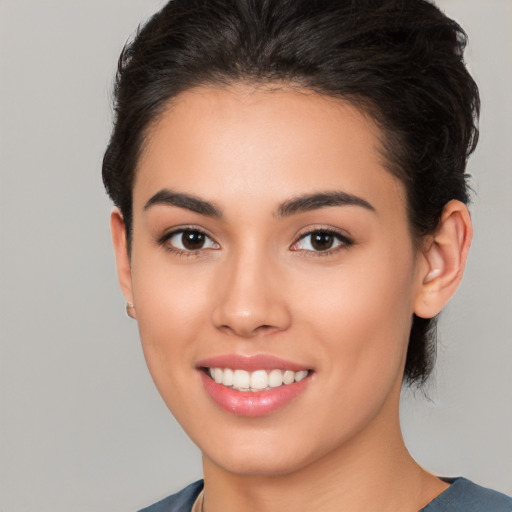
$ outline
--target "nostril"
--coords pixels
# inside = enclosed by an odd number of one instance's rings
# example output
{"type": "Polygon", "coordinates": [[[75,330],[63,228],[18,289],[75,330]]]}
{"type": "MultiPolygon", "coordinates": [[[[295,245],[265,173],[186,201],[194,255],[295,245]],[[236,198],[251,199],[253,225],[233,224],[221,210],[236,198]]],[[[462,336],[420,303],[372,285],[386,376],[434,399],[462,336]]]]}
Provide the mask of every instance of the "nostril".
{"type": "Polygon", "coordinates": [[[280,329],[280,327],[269,324],[263,324],[255,327],[251,325],[234,325],[224,324],[218,327],[220,330],[225,332],[239,335],[250,338],[257,336],[260,334],[269,334],[280,329]]]}
{"type": "Polygon", "coordinates": [[[268,324],[264,324],[257,327],[253,330],[254,334],[261,333],[259,332],[264,332],[269,333],[267,332],[279,330],[279,327],[272,325],[268,324]]]}

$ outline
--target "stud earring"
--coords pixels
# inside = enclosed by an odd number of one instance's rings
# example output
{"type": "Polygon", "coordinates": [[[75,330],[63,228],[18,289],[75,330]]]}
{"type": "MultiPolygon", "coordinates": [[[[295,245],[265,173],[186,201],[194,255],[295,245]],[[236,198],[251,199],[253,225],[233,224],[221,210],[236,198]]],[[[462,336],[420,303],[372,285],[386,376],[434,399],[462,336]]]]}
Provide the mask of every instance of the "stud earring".
{"type": "Polygon", "coordinates": [[[135,313],[135,307],[133,303],[129,302],[127,302],[126,305],[126,313],[130,318],[134,319],[136,318],[135,313]]]}
{"type": "Polygon", "coordinates": [[[437,268],[438,269],[433,269],[425,278],[424,282],[427,283],[431,281],[437,277],[441,273],[441,269],[437,268]]]}

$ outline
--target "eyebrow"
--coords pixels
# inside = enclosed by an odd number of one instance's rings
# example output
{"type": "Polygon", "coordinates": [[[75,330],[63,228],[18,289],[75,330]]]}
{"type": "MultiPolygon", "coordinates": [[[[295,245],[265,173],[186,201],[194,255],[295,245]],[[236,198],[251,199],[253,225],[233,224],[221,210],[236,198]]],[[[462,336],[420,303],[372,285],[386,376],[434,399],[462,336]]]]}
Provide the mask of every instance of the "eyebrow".
{"type": "MultiPolygon", "coordinates": [[[[289,199],[280,205],[277,210],[276,217],[287,217],[296,214],[327,207],[346,206],[358,206],[366,209],[375,212],[375,208],[367,201],[357,196],[341,191],[329,191],[303,195],[289,199]]],[[[185,193],[174,192],[168,189],[162,189],[151,197],[144,206],[144,210],[147,210],[153,206],[158,205],[167,205],[187,209],[199,214],[219,219],[224,218],[221,209],[213,203],[185,193]]]]}
{"type": "Polygon", "coordinates": [[[168,205],[186,209],[207,216],[219,219],[222,219],[222,211],[213,203],[188,194],[175,192],[168,189],[162,189],[150,198],[146,203],[143,210],[147,210],[153,206],[158,205],[168,205]]]}
{"type": "Polygon", "coordinates": [[[375,213],[375,208],[367,201],[357,196],[341,191],[327,191],[300,196],[286,201],[277,209],[277,217],[283,217],[327,207],[344,206],[356,206],[364,208],[375,213]]]}

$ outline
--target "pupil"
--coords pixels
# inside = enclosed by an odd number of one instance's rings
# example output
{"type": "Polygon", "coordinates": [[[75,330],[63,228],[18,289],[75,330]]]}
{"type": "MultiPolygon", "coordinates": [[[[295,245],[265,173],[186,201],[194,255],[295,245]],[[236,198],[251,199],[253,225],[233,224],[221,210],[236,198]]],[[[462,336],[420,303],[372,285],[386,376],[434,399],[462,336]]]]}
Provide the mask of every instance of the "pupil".
{"type": "Polygon", "coordinates": [[[185,231],[182,236],[182,242],[184,247],[190,250],[195,250],[200,249],[204,245],[205,237],[203,233],[196,231],[185,231]]]}
{"type": "Polygon", "coordinates": [[[320,250],[327,250],[332,247],[334,239],[333,235],[326,233],[317,233],[312,236],[312,245],[315,249],[320,250]]]}

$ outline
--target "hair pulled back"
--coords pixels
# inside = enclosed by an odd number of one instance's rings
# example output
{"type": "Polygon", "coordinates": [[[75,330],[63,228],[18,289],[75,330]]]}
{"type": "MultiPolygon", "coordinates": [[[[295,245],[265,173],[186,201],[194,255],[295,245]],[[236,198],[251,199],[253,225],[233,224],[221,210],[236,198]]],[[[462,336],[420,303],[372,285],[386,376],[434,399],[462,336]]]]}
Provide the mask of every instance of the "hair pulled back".
{"type": "MultiPolygon", "coordinates": [[[[125,47],[119,60],[114,92],[115,117],[112,135],[103,160],[103,180],[108,193],[123,215],[130,244],[132,220],[132,189],[138,161],[148,130],[165,110],[172,98],[192,87],[212,85],[221,86],[239,82],[261,84],[276,83],[307,89],[351,102],[371,116],[380,128],[388,170],[405,184],[410,227],[414,241],[435,231],[444,206],[453,198],[468,203],[466,163],[478,140],[477,120],[479,111],[478,88],[464,65],[463,52],[468,39],[459,25],[426,0],[172,0],[147,22],[125,47]]],[[[405,381],[423,383],[431,372],[435,358],[435,319],[425,319],[414,316],[405,370],[405,381]]]]}

